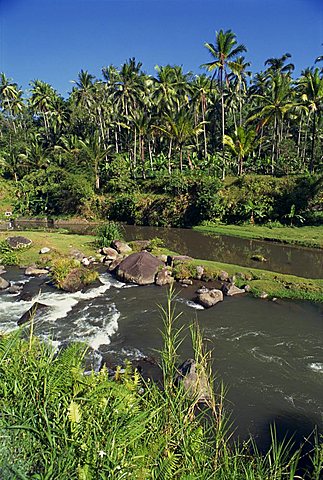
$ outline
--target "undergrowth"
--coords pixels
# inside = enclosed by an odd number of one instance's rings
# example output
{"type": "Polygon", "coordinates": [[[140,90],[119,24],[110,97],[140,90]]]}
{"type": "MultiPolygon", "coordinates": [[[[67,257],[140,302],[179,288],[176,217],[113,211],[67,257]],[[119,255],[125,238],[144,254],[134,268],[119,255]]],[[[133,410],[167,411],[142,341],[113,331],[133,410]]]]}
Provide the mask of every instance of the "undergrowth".
{"type": "MultiPolygon", "coordinates": [[[[209,353],[203,351],[202,336],[196,324],[191,327],[193,346],[199,375],[206,375],[210,388],[209,398],[203,408],[198,404],[198,390],[185,390],[183,383],[175,383],[179,358],[178,349],[183,334],[176,326],[177,315],[174,309],[174,295],[171,289],[164,312],[164,346],[161,352],[161,366],[163,373],[163,389],[151,381],[144,382],[137,372],[128,365],[123,374],[119,367],[112,379],[105,367],[99,371],[84,375],[85,345],[73,344],[56,354],[50,346],[32,335],[33,325],[0,338],[0,478],[6,480],[28,479],[47,480],[133,479],[234,480],[288,480],[305,478],[305,473],[295,475],[300,452],[292,453],[288,442],[279,445],[273,428],[271,446],[267,454],[260,454],[252,440],[241,446],[230,441],[229,426],[223,405],[223,391],[215,396],[209,364],[209,353]]],[[[318,443],[313,447],[311,479],[319,480],[322,467],[322,448],[318,443]]]]}

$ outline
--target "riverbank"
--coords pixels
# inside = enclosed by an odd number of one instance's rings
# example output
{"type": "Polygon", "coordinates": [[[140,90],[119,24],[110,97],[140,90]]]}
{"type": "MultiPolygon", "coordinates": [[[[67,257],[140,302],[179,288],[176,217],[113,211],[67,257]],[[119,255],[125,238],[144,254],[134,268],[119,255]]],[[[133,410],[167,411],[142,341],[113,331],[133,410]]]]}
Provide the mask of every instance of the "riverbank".
{"type": "MultiPolygon", "coordinates": [[[[278,273],[256,268],[243,267],[235,264],[224,263],[208,260],[195,259],[190,263],[195,267],[198,265],[203,265],[206,272],[206,278],[213,280],[218,278],[220,272],[225,271],[231,276],[236,276],[235,282],[239,286],[248,284],[250,287],[250,293],[257,297],[261,296],[304,300],[323,302],[323,279],[318,279],[304,278],[297,276],[278,273]]],[[[20,250],[18,254],[18,265],[23,266],[35,264],[40,266],[59,255],[68,256],[74,255],[77,252],[81,252],[87,256],[95,256],[96,252],[95,237],[90,235],[67,234],[58,232],[27,231],[23,234],[32,240],[32,245],[28,248],[24,250],[20,250]],[[44,256],[39,254],[40,249],[44,247],[50,248],[50,252],[44,256]]],[[[161,248],[153,252],[157,254],[174,254],[169,249],[161,248]]],[[[8,235],[8,232],[0,232],[0,241],[5,239],[8,235]]]]}
{"type": "Polygon", "coordinates": [[[323,249],[323,226],[314,226],[292,227],[283,226],[275,227],[248,224],[250,225],[239,225],[209,224],[207,225],[197,226],[193,227],[194,230],[206,233],[219,234],[238,237],[252,239],[257,239],[270,241],[287,244],[298,245],[307,247],[323,249]]]}

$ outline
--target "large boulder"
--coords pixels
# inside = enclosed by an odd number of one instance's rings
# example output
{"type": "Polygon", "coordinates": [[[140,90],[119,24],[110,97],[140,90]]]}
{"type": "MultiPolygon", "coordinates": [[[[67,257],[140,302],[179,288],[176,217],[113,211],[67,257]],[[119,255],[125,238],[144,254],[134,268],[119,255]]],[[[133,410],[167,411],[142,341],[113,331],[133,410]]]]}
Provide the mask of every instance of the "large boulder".
{"type": "Polygon", "coordinates": [[[32,244],[32,240],[22,236],[11,236],[13,237],[8,237],[6,240],[9,246],[14,250],[28,247],[32,244]]]}
{"type": "Polygon", "coordinates": [[[209,308],[213,306],[222,301],[223,301],[223,294],[221,290],[215,289],[210,290],[206,289],[201,289],[197,292],[197,296],[196,301],[204,307],[209,308]]]}
{"type": "Polygon", "coordinates": [[[187,359],[183,364],[179,366],[177,375],[175,379],[175,384],[182,384],[189,398],[192,400],[203,403],[208,402],[212,397],[211,386],[206,373],[204,369],[199,366],[194,359],[187,359]]]}
{"type": "Polygon", "coordinates": [[[32,319],[35,323],[36,322],[43,316],[43,314],[48,312],[51,308],[50,306],[37,302],[35,302],[20,318],[17,322],[19,326],[24,324],[32,319]]]}
{"type": "Polygon", "coordinates": [[[119,266],[117,270],[117,278],[122,281],[139,284],[140,285],[146,285],[154,283],[156,275],[159,269],[163,264],[160,260],[148,252],[144,251],[144,252],[135,253],[131,254],[122,261],[119,266]]]}
{"type": "Polygon", "coordinates": [[[229,283],[227,284],[223,284],[221,288],[224,295],[228,296],[232,296],[245,293],[245,290],[243,289],[238,288],[234,283],[229,283]]]}
{"type": "Polygon", "coordinates": [[[0,290],[3,290],[9,287],[10,285],[10,284],[7,280],[2,277],[0,277],[0,290]]]}

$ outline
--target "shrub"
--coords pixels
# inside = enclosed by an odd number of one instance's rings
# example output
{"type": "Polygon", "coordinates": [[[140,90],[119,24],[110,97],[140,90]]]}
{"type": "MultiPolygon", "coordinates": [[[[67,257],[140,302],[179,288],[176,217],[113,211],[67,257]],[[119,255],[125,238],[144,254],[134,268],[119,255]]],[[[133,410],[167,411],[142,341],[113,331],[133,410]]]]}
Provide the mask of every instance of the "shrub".
{"type": "Polygon", "coordinates": [[[19,259],[18,252],[12,249],[8,244],[6,240],[2,240],[4,241],[0,241],[0,263],[4,265],[16,265],[19,263],[19,259]]]}
{"type": "Polygon", "coordinates": [[[60,257],[56,259],[52,262],[51,271],[51,275],[55,285],[60,288],[68,274],[74,269],[80,267],[80,262],[73,258],[60,257]]]}
{"type": "Polygon", "coordinates": [[[121,226],[117,223],[113,221],[110,221],[99,227],[97,231],[96,244],[100,247],[109,247],[113,240],[119,240],[123,238],[123,230],[121,226]]]}

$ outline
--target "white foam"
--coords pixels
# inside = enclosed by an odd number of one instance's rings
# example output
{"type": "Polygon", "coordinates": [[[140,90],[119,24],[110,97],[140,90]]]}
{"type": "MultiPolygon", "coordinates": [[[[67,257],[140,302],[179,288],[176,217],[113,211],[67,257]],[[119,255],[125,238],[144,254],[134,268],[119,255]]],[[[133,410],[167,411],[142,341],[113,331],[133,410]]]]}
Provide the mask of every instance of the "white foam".
{"type": "Polygon", "coordinates": [[[190,300],[185,299],[180,297],[181,298],[177,298],[177,301],[186,305],[191,308],[198,310],[204,310],[204,307],[201,305],[194,302],[190,300]]]}
{"type": "Polygon", "coordinates": [[[309,363],[309,368],[313,371],[320,373],[323,373],[323,363],[315,362],[310,364],[309,363]]]}

